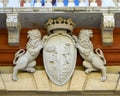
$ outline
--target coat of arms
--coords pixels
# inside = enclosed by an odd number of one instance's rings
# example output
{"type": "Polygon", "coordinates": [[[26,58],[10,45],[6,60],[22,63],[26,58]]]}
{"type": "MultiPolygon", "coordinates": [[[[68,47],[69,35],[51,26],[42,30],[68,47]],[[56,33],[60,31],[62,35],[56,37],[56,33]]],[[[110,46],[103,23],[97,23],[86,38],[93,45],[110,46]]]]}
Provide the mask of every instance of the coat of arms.
{"type": "Polygon", "coordinates": [[[44,63],[45,69],[51,81],[53,81],[55,84],[60,85],[65,84],[71,77],[74,71],[75,66],[76,62],[76,55],[77,55],[75,46],[74,45],[74,40],[73,40],[71,35],[74,27],[75,27],[75,25],[71,19],[64,19],[60,17],[55,20],[51,19],[48,20],[48,21],[45,25],[47,29],[49,35],[43,37],[43,41],[45,45],[44,50],[43,48],[43,53],[44,63]]]}

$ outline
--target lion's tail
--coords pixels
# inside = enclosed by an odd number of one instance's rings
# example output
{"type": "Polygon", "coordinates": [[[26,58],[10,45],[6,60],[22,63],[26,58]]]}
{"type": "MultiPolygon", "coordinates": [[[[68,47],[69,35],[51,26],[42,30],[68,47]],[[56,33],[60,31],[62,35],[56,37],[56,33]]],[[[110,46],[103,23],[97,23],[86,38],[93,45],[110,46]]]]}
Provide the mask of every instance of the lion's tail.
{"type": "Polygon", "coordinates": [[[18,50],[15,54],[15,56],[13,60],[13,64],[16,65],[16,62],[20,56],[22,56],[25,52],[25,50],[23,49],[18,50]]]}
{"type": "Polygon", "coordinates": [[[97,48],[95,51],[98,56],[103,60],[104,64],[105,66],[106,64],[106,60],[103,53],[101,49],[97,48]]]}

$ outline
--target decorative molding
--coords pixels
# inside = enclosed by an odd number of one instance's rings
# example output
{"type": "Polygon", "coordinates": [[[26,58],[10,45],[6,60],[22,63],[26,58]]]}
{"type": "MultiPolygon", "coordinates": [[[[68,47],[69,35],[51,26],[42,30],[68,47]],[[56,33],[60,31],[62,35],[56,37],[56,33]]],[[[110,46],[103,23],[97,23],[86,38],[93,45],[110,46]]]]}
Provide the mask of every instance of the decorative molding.
{"type": "Polygon", "coordinates": [[[6,19],[6,25],[8,32],[8,41],[9,45],[14,46],[18,46],[19,44],[20,32],[21,26],[19,18],[19,14],[6,14],[7,18],[6,19]]]}
{"type": "Polygon", "coordinates": [[[102,23],[101,23],[102,37],[102,41],[103,45],[107,46],[111,46],[113,43],[113,31],[115,27],[115,22],[114,13],[103,13],[102,23]]]}

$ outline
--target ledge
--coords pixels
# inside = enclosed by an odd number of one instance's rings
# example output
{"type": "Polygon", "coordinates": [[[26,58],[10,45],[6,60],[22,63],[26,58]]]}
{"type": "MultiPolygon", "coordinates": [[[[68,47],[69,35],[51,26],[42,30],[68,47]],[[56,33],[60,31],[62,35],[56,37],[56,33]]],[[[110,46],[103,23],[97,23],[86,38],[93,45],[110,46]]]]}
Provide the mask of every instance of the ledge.
{"type": "Polygon", "coordinates": [[[119,20],[120,20],[119,16],[120,14],[120,8],[118,7],[38,7],[40,8],[36,7],[27,8],[21,7],[19,8],[0,8],[0,17],[0,22],[3,22],[0,24],[0,28],[6,28],[6,14],[12,13],[15,14],[19,14],[19,15],[21,22],[21,28],[43,28],[46,21],[50,18],[56,18],[62,16],[60,17],[67,18],[72,18],[75,23],[76,23],[76,27],[85,28],[100,28],[100,26],[102,18],[102,13],[114,13],[115,15],[115,28],[119,28],[120,26],[119,20]],[[35,18],[37,19],[34,19],[35,18]]]}
{"type": "Polygon", "coordinates": [[[40,13],[44,12],[42,13],[46,12],[44,13],[49,12],[77,12],[84,13],[82,12],[87,13],[98,13],[109,12],[116,13],[120,13],[120,8],[118,7],[76,7],[78,6],[74,7],[46,7],[42,6],[44,7],[32,7],[28,8],[22,7],[15,8],[9,7],[11,8],[8,7],[4,8],[0,8],[0,13],[37,13],[42,12],[40,13]]]}
{"type": "Polygon", "coordinates": [[[77,95],[84,96],[93,96],[97,95],[114,96],[119,95],[120,91],[120,85],[119,74],[107,74],[108,78],[106,82],[100,82],[100,80],[99,79],[101,74],[99,73],[92,73],[88,74],[88,75],[84,73],[84,71],[79,70],[75,70],[75,71],[70,81],[65,84],[61,86],[58,86],[51,82],[47,76],[45,70],[39,70],[34,73],[35,74],[25,73],[20,73],[18,74],[19,80],[16,82],[12,81],[11,78],[12,74],[10,73],[5,74],[1,74],[0,81],[0,94],[2,94],[2,96],[17,96],[15,95],[19,94],[19,96],[25,96],[27,95],[32,96],[36,96],[40,95],[44,96],[48,96],[48,94],[51,94],[53,96],[60,96],[58,95],[67,96],[79,96],[77,95]]]}

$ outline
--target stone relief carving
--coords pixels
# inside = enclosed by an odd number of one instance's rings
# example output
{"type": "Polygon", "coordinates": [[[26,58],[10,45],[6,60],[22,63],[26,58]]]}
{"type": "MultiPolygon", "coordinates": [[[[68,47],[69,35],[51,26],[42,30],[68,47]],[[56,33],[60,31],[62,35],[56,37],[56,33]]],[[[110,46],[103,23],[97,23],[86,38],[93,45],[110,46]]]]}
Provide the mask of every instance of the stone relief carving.
{"type": "Polygon", "coordinates": [[[60,85],[65,84],[70,78],[73,72],[75,67],[76,57],[76,52],[73,42],[72,38],[67,34],[62,32],[62,30],[57,30],[61,33],[54,33],[49,36],[48,37],[48,38],[44,47],[43,52],[44,65],[47,73],[51,81],[52,80],[55,84],[60,85]],[[69,47],[69,51],[68,49],[69,47]]]}
{"type": "Polygon", "coordinates": [[[49,60],[48,60],[50,64],[56,64],[57,62],[57,51],[55,47],[53,46],[49,46],[51,47],[46,48],[47,53],[48,51],[49,56],[49,60]]]}
{"type": "Polygon", "coordinates": [[[70,43],[66,43],[64,47],[63,56],[65,57],[66,63],[66,64],[70,64],[71,60],[70,62],[70,53],[71,55],[70,51],[71,53],[70,49],[70,45],[71,47],[70,43]]]}
{"type": "Polygon", "coordinates": [[[91,43],[90,38],[90,37],[94,36],[91,34],[93,33],[92,30],[81,30],[79,34],[78,39],[74,34],[73,37],[74,41],[75,39],[76,45],[75,43],[76,49],[77,47],[81,56],[84,60],[83,62],[83,66],[86,68],[85,72],[88,73],[93,72],[91,71],[96,71],[101,70],[102,75],[101,80],[101,81],[105,81],[107,79],[106,72],[106,67],[104,66],[106,63],[105,57],[104,56],[102,50],[98,48],[94,50],[96,51],[94,52],[92,41],[91,43]]]}
{"type": "Polygon", "coordinates": [[[28,30],[28,34],[27,36],[29,39],[28,43],[26,45],[26,51],[23,49],[21,49],[15,53],[15,57],[13,61],[13,64],[16,65],[13,70],[13,74],[12,78],[15,82],[16,81],[18,80],[17,75],[17,74],[19,70],[31,72],[32,73],[36,71],[34,67],[36,65],[36,61],[35,60],[37,56],[38,56],[40,51],[43,47],[42,41],[41,38],[41,34],[39,30],[30,30],[29,32],[28,30]]]}
{"type": "Polygon", "coordinates": [[[45,26],[47,29],[49,36],[45,35],[42,40],[44,43],[43,56],[45,69],[47,74],[51,81],[58,85],[62,85],[66,83],[71,77],[73,73],[75,67],[76,61],[76,55],[77,55],[75,46],[74,45],[74,41],[71,36],[70,34],[72,33],[73,29],[75,26],[74,22],[70,19],[71,18],[66,19],[59,17],[56,19],[50,19],[46,22],[45,26]],[[68,31],[69,30],[69,34],[68,34],[67,30],[68,31]]]}
{"type": "Polygon", "coordinates": [[[92,42],[90,41],[90,37],[94,36],[93,35],[92,32],[93,34],[92,30],[81,30],[78,37],[74,35],[72,35],[73,29],[75,26],[74,22],[70,18],[66,19],[59,17],[56,19],[49,19],[45,24],[45,28],[46,26],[49,35],[45,35],[41,40],[41,34],[39,30],[32,30],[28,31],[28,35],[27,36],[29,39],[28,43],[26,45],[26,50],[22,49],[18,50],[15,54],[15,57],[13,61],[13,64],[16,65],[13,70],[13,74],[12,78],[14,81],[18,81],[17,74],[19,70],[23,71],[27,71],[32,73],[36,71],[34,67],[35,67],[36,63],[35,59],[36,59],[39,54],[39,53],[44,46],[43,53],[43,57],[45,69],[51,81],[58,85],[62,85],[66,83],[71,77],[73,73],[75,68],[77,54],[76,49],[77,47],[81,56],[84,60],[83,62],[83,66],[86,68],[85,72],[88,73],[95,71],[101,70],[102,75],[101,77],[101,81],[105,81],[107,79],[106,72],[106,67],[104,66],[106,63],[106,61],[103,53],[101,49],[98,48],[94,50],[92,42]]]}

